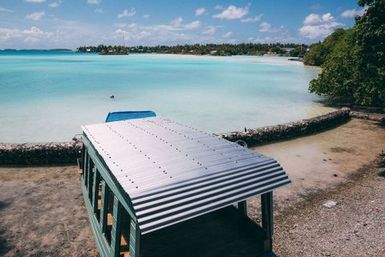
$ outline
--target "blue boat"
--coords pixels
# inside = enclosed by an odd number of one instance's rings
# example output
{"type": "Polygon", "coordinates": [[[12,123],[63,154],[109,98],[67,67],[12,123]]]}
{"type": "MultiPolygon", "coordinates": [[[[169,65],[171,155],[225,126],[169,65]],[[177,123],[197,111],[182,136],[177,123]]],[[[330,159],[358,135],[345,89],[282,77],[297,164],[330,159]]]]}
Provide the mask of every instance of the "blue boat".
{"type": "Polygon", "coordinates": [[[156,117],[156,113],[152,111],[119,111],[117,112],[109,112],[106,118],[105,122],[121,121],[122,120],[136,119],[143,118],[156,117]]]}

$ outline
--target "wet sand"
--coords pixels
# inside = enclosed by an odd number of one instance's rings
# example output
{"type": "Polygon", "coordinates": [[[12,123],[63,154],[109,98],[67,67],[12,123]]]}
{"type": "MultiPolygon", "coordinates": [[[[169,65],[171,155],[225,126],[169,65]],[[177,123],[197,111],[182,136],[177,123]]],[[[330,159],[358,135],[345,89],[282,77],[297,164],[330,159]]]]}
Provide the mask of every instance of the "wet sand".
{"type": "Polygon", "coordinates": [[[385,150],[385,129],[374,122],[356,119],[352,120],[336,129],[327,131],[314,135],[276,143],[253,148],[256,151],[274,158],[280,163],[287,172],[292,182],[291,184],[280,189],[275,192],[276,203],[282,208],[306,199],[307,196],[337,185],[348,180],[350,176],[363,166],[375,160],[379,153],[385,150]]]}

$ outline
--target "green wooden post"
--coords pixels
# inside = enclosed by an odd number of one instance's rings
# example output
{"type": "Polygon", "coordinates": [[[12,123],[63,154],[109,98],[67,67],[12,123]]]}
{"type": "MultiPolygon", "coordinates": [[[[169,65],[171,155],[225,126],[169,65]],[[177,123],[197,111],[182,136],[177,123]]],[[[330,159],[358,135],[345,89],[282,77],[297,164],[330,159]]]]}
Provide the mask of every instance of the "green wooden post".
{"type": "Polygon", "coordinates": [[[244,201],[238,202],[238,207],[239,211],[243,212],[241,213],[244,214],[246,217],[247,215],[247,202],[245,199],[244,201]]]}
{"type": "Polygon", "coordinates": [[[82,177],[84,175],[84,171],[86,155],[86,149],[84,144],[82,147],[81,154],[81,158],[79,163],[77,164],[80,164],[79,168],[81,169],[81,173],[82,177]]]}
{"type": "Polygon", "coordinates": [[[108,186],[105,181],[102,181],[102,187],[101,202],[101,206],[100,221],[101,229],[102,233],[105,233],[107,228],[107,217],[108,199],[108,195],[109,191],[108,186]]]}
{"type": "Polygon", "coordinates": [[[130,231],[129,248],[130,257],[139,257],[140,255],[140,231],[138,225],[135,221],[131,219],[130,227],[130,231]]]}
{"type": "Polygon", "coordinates": [[[100,179],[100,174],[96,168],[95,167],[95,171],[93,180],[92,197],[93,195],[92,200],[93,210],[95,214],[97,214],[98,206],[98,195],[100,179]]]}
{"type": "Polygon", "coordinates": [[[89,175],[88,180],[88,193],[90,202],[92,205],[92,200],[93,196],[92,194],[93,190],[93,186],[96,170],[96,168],[91,158],[90,163],[90,167],[88,175],[89,175]]]}
{"type": "Polygon", "coordinates": [[[267,192],[269,193],[262,194],[261,197],[262,220],[262,228],[263,228],[265,232],[264,251],[267,253],[272,252],[272,247],[273,225],[273,193],[271,192],[267,192]]]}
{"type": "Polygon", "coordinates": [[[111,256],[114,257],[119,257],[120,255],[121,232],[122,210],[122,206],[119,201],[117,197],[114,197],[113,212],[112,228],[111,235],[111,256]]]}
{"type": "Polygon", "coordinates": [[[86,158],[84,172],[84,185],[87,189],[88,188],[88,184],[89,172],[90,161],[90,157],[87,151],[86,153],[86,158]]]}

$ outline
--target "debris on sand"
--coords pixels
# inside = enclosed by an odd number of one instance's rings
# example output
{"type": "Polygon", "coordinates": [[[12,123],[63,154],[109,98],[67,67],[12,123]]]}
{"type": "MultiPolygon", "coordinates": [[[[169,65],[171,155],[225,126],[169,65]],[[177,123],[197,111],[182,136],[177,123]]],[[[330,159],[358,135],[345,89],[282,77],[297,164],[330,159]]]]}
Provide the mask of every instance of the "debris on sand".
{"type": "Polygon", "coordinates": [[[329,200],[324,203],[323,204],[324,207],[331,208],[335,207],[337,204],[337,202],[332,200],[329,200]]]}

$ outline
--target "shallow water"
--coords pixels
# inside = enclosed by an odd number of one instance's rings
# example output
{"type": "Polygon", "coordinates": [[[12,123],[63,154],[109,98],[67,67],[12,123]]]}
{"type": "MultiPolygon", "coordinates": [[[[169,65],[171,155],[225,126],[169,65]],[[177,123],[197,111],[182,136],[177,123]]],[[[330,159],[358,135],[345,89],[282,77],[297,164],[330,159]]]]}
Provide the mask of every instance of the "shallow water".
{"type": "Polygon", "coordinates": [[[80,125],[85,124],[103,122],[108,111],[127,110],[153,110],[159,115],[211,132],[224,132],[276,124],[309,117],[327,112],[329,109],[316,102],[317,97],[309,93],[307,89],[309,81],[317,75],[316,71],[299,63],[287,61],[287,58],[275,57],[252,57],[246,56],[216,57],[162,55],[155,54],[119,56],[102,56],[90,54],[39,52],[1,52],[0,57],[0,142],[24,142],[69,141],[74,134],[81,132],[80,125]],[[110,99],[110,95],[114,95],[115,99],[110,99]]]}

